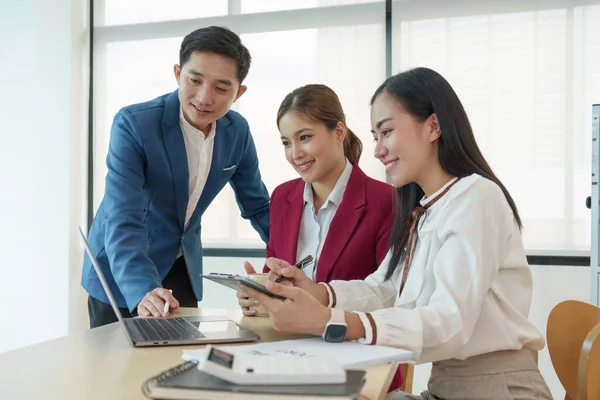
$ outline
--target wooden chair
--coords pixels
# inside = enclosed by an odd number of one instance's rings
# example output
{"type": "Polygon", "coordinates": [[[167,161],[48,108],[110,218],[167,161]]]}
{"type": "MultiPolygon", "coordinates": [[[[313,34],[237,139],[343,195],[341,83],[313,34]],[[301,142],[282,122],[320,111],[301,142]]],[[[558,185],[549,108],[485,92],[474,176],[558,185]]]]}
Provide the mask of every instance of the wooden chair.
{"type": "Polygon", "coordinates": [[[402,369],[404,377],[404,381],[402,386],[398,389],[407,393],[412,393],[413,380],[414,370],[414,364],[402,364],[402,369]]]}
{"type": "Polygon", "coordinates": [[[590,304],[578,301],[570,300],[560,303],[554,307],[549,316],[547,326],[547,344],[551,360],[557,375],[566,392],[565,400],[595,400],[600,399],[600,308],[590,304]]]}

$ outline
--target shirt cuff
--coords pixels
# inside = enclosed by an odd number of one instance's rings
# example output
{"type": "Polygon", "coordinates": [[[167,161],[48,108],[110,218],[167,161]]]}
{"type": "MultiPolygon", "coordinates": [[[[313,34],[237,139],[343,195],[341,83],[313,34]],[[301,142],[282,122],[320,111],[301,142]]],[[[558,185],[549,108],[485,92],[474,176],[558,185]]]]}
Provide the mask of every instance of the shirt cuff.
{"type": "Polygon", "coordinates": [[[329,302],[328,303],[327,307],[330,308],[335,308],[337,302],[336,300],[336,296],[335,292],[331,286],[327,283],[323,282],[318,283],[324,285],[328,293],[329,302]]]}
{"type": "Polygon", "coordinates": [[[359,338],[358,342],[362,344],[368,344],[366,345],[376,344],[377,340],[377,328],[374,320],[370,313],[358,312],[353,312],[358,315],[363,325],[365,332],[365,338],[359,338]]]}

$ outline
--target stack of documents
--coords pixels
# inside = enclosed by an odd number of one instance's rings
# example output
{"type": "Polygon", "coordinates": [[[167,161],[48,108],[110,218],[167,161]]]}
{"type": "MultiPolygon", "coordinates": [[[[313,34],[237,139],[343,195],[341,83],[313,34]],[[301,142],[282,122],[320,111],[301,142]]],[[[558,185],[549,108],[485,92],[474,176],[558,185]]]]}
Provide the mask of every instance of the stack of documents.
{"type": "MultiPolygon", "coordinates": [[[[292,340],[260,343],[237,346],[227,346],[227,351],[235,355],[242,354],[248,354],[269,356],[286,355],[293,355],[301,357],[330,357],[336,359],[345,369],[357,369],[380,365],[392,362],[405,363],[411,363],[416,357],[416,353],[391,347],[374,345],[365,345],[355,342],[331,343],[325,342],[320,338],[308,338],[292,340]]],[[[196,350],[184,350],[182,358],[187,361],[194,361],[198,362],[202,360],[204,353],[203,349],[196,350]]]]}
{"type": "Polygon", "coordinates": [[[218,399],[269,400],[301,400],[309,398],[314,399],[341,400],[357,398],[364,385],[365,372],[360,369],[394,362],[401,363],[411,362],[416,358],[416,353],[384,346],[367,346],[356,342],[328,343],[319,338],[302,339],[260,343],[237,346],[226,346],[227,352],[236,355],[250,354],[256,356],[275,357],[279,356],[318,357],[328,357],[336,359],[347,371],[347,380],[346,384],[314,385],[236,385],[200,371],[196,366],[204,357],[204,349],[183,351],[183,358],[186,362],[145,382],[143,389],[145,396],[152,399],[191,400],[218,399]]]}

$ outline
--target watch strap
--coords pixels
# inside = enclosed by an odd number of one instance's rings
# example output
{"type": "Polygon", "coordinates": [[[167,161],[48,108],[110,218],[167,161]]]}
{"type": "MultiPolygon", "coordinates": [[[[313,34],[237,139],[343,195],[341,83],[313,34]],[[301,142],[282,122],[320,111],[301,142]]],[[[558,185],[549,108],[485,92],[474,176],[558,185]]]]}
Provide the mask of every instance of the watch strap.
{"type": "Polygon", "coordinates": [[[345,317],[345,313],[344,311],[340,309],[332,308],[331,311],[331,315],[328,324],[342,325],[347,326],[345,317]]]}

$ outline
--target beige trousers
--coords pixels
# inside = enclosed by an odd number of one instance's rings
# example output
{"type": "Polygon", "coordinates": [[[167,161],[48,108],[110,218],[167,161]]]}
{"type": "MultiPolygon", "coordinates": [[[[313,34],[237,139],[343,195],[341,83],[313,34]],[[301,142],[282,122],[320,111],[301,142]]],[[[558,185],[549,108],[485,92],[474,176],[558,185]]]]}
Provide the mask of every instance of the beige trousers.
{"type": "Polygon", "coordinates": [[[428,384],[428,390],[418,395],[412,395],[404,393],[395,393],[391,398],[395,400],[532,400],[551,400],[552,396],[537,366],[537,352],[526,347],[517,351],[502,351],[471,357],[465,360],[450,359],[433,363],[431,374],[428,384]]]}

